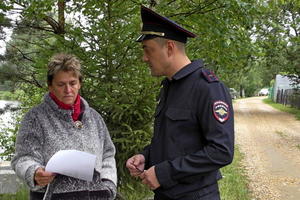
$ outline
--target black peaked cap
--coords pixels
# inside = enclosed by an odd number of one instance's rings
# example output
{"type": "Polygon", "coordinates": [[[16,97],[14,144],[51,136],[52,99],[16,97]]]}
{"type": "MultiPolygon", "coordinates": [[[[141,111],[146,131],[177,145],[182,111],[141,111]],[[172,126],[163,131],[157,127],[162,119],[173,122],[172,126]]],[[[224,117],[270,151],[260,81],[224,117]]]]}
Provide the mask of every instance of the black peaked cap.
{"type": "Polygon", "coordinates": [[[165,17],[160,15],[152,10],[144,6],[141,6],[141,16],[143,24],[141,33],[143,34],[138,37],[137,42],[142,42],[140,41],[151,39],[155,37],[161,37],[174,40],[181,42],[186,43],[188,37],[189,37],[193,38],[197,36],[193,33],[185,29],[173,21],[165,17]]]}

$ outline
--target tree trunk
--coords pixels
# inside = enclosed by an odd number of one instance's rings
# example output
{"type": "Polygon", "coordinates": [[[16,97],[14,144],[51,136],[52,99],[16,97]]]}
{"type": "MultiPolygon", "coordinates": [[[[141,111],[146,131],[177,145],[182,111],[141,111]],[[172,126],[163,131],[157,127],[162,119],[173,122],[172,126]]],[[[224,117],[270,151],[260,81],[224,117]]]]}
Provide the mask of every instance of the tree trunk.
{"type": "Polygon", "coordinates": [[[58,3],[58,17],[59,29],[58,34],[64,34],[65,32],[65,18],[64,14],[65,8],[65,0],[59,0],[58,3]]]}

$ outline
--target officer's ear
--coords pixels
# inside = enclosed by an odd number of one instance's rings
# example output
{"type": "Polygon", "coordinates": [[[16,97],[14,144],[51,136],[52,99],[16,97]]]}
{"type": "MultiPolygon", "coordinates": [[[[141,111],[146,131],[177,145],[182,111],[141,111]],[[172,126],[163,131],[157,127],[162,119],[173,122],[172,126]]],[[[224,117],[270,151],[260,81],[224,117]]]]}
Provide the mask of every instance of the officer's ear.
{"type": "Polygon", "coordinates": [[[167,40],[166,44],[168,56],[170,56],[174,54],[176,46],[175,41],[171,40],[167,40]]]}

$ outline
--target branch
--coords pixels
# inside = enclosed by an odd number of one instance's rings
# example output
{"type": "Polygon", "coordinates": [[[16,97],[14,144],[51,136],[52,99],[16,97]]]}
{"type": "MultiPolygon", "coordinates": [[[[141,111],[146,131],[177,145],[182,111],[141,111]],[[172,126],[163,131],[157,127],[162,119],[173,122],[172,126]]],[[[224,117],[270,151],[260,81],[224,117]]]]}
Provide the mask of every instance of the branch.
{"type": "Polygon", "coordinates": [[[34,60],[30,58],[24,53],[23,54],[22,50],[17,47],[16,46],[9,43],[6,43],[9,45],[14,48],[21,54],[24,59],[29,61],[34,62],[34,60]]]}
{"type": "Polygon", "coordinates": [[[58,23],[59,27],[58,25],[59,30],[58,34],[64,34],[65,32],[65,18],[64,14],[65,8],[65,0],[58,0],[58,23]]]}
{"type": "Polygon", "coordinates": [[[151,5],[148,7],[152,8],[156,6],[157,4],[158,3],[154,0],[150,0],[149,4],[151,5]]]}
{"type": "Polygon", "coordinates": [[[55,32],[51,29],[47,27],[36,26],[34,25],[28,24],[22,25],[18,24],[17,20],[16,22],[16,26],[12,26],[12,27],[20,29],[25,28],[31,28],[40,30],[50,32],[54,33],[52,32],[55,32]]]}
{"type": "Polygon", "coordinates": [[[43,88],[43,86],[39,83],[37,79],[35,78],[34,73],[30,74],[27,74],[21,73],[19,70],[18,73],[11,73],[3,71],[1,71],[1,74],[8,78],[9,80],[13,80],[15,82],[23,82],[27,83],[32,84],[40,88],[43,88]],[[28,76],[31,76],[31,80],[24,78],[28,76]]]}
{"type": "Polygon", "coordinates": [[[65,33],[64,29],[60,26],[60,24],[51,17],[50,16],[46,16],[43,18],[52,28],[54,33],[57,34],[63,34],[65,33]]]}
{"type": "Polygon", "coordinates": [[[180,16],[184,15],[183,16],[187,17],[191,15],[198,14],[205,14],[212,11],[219,9],[225,8],[227,6],[225,5],[224,5],[210,9],[211,10],[200,11],[203,10],[207,7],[209,7],[207,6],[209,5],[205,6],[199,9],[195,9],[188,12],[183,12],[174,14],[169,16],[170,17],[180,16]]]}
{"type": "Polygon", "coordinates": [[[36,86],[40,88],[43,88],[43,86],[38,82],[33,74],[31,76],[33,80],[34,81],[28,80],[25,78],[24,77],[26,76],[18,75],[15,77],[19,80],[22,80],[22,82],[28,83],[36,86]]]}
{"type": "Polygon", "coordinates": [[[35,77],[35,73],[32,73],[31,77],[33,78],[33,82],[32,83],[38,87],[40,88],[44,88],[43,87],[35,77]]]}
{"type": "MultiPolygon", "coordinates": [[[[65,22],[64,16],[65,4],[65,0],[59,0],[58,3],[58,8],[59,12],[58,19],[59,17],[59,22],[56,22],[52,17],[48,16],[43,17],[43,21],[44,20],[53,28],[51,29],[45,27],[35,26],[28,24],[27,23],[26,27],[34,28],[35,29],[42,30],[55,33],[56,34],[64,34],[65,32],[64,28],[65,22]]],[[[24,8],[15,8],[13,9],[16,10],[24,10],[22,9],[27,7],[25,6],[27,5],[21,3],[17,1],[13,1],[13,3],[22,7],[24,8]]],[[[18,25],[17,21],[16,24],[18,25]]]]}
{"type": "Polygon", "coordinates": [[[123,63],[124,58],[125,59],[127,54],[130,49],[133,49],[129,47],[131,46],[127,46],[122,58],[118,65],[116,67],[117,70],[123,63]]]}
{"type": "Polygon", "coordinates": [[[175,2],[177,0],[173,0],[169,2],[166,4],[169,5],[175,2]]]}

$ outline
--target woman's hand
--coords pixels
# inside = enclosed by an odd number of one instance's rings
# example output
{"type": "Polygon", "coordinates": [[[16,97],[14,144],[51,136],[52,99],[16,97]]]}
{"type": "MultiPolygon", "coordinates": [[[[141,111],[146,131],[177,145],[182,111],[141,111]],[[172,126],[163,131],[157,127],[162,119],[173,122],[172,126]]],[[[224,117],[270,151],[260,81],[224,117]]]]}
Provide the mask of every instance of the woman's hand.
{"type": "Polygon", "coordinates": [[[55,174],[50,172],[46,172],[44,168],[41,167],[39,168],[35,171],[34,179],[37,185],[40,186],[44,186],[52,182],[55,176],[55,174]]]}

